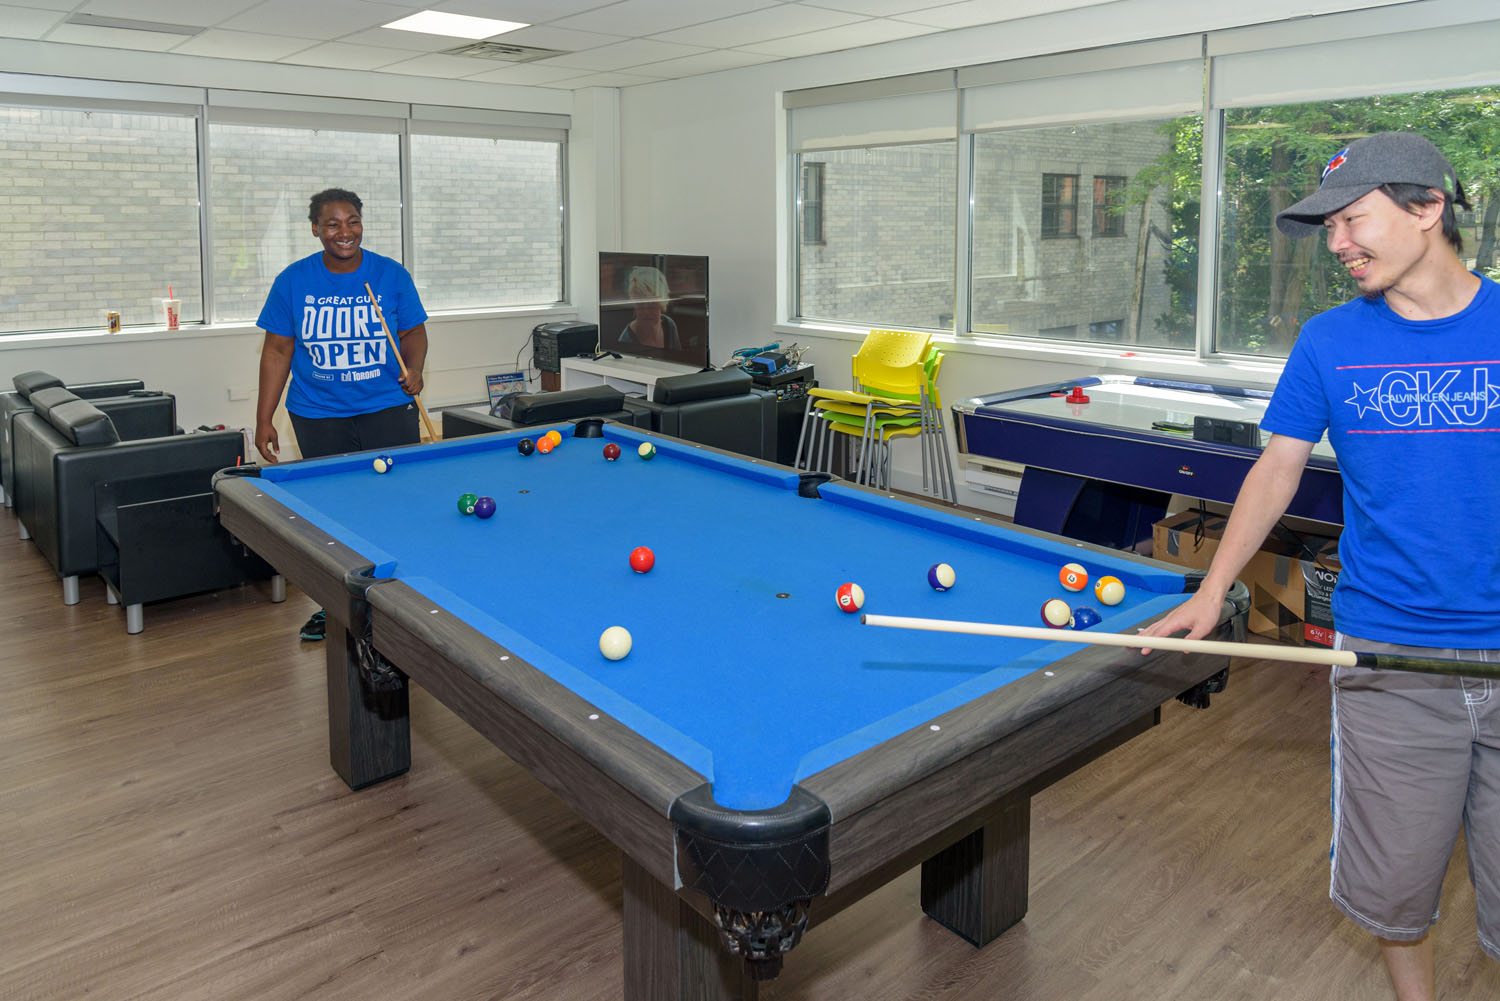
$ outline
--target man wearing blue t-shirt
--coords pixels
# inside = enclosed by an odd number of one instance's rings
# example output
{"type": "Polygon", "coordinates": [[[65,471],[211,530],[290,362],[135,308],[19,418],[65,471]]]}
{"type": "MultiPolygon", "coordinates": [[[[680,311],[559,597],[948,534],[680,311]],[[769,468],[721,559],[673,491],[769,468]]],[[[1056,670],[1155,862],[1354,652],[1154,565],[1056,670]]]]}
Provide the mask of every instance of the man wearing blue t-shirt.
{"type": "MultiPolygon", "coordinates": [[[[311,197],[309,213],[313,233],[322,243],[323,251],[293,263],[277,276],[257,323],[266,333],[260,362],[255,443],[266,463],[279,462],[279,435],[271,420],[290,376],[286,404],[302,456],[313,457],[419,443],[418,410],[411,397],[421,392],[423,363],[427,352],[426,315],[409,272],[398,262],[362,248],[362,202],[354,192],[330,188],[311,197]],[[365,285],[369,284],[387,324],[397,336],[409,378],[405,379],[365,285]]],[[[321,610],[302,628],[303,639],[323,639],[325,627],[321,610]]]]}
{"type": "MultiPolygon", "coordinates": [[[[1464,269],[1453,203],[1468,206],[1450,162],[1426,139],[1410,133],[1384,133],[1354,142],[1328,162],[1318,191],[1277,215],[1278,228],[1293,239],[1320,231],[1364,296],[1318,315],[1303,327],[1262,422],[1272,438],[1242,485],[1218,551],[1198,593],[1144,633],[1203,635],[1212,627],[1229,586],[1285,511],[1315,442],[1326,432],[1341,465],[1345,524],[1333,610],[1339,649],[1500,661],[1500,286],[1464,269]]],[[[1487,680],[1337,667],[1333,668],[1333,823],[1330,898],[1351,920],[1377,937],[1398,1000],[1432,1001],[1434,979],[1429,927],[1436,919],[1442,880],[1460,828],[1465,828],[1482,948],[1500,959],[1500,695],[1487,680]]]]}

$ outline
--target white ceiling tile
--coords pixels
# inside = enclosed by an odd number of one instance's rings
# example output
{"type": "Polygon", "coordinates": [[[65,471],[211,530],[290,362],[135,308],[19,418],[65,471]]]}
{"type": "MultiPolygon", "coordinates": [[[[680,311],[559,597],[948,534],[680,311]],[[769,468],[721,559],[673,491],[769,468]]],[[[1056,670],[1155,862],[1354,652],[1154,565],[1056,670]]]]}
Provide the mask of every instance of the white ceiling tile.
{"type": "MultiPolygon", "coordinates": [[[[264,0],[264,2],[222,22],[219,26],[239,30],[252,30],[274,26],[281,32],[306,38],[310,44],[319,41],[341,39],[350,33],[378,26],[405,16],[411,12],[410,7],[352,0],[264,0]]],[[[457,39],[449,44],[460,44],[457,39]]]]}
{"type": "Polygon", "coordinates": [[[38,39],[67,16],[66,12],[60,11],[18,7],[6,5],[0,7],[0,37],[38,39]]]}
{"type": "Polygon", "coordinates": [[[632,66],[686,56],[705,51],[701,47],[668,43],[651,39],[632,39],[603,47],[551,58],[541,61],[549,65],[567,66],[587,70],[601,71],[622,69],[632,66]]]}
{"type": "Polygon", "coordinates": [[[306,39],[210,28],[174,48],[173,53],[223,58],[270,61],[279,59],[310,47],[306,39]]]}
{"type": "Polygon", "coordinates": [[[744,51],[764,54],[780,58],[789,58],[837,51],[936,32],[938,28],[885,19],[877,19],[745,46],[744,51]]]}
{"type": "Polygon", "coordinates": [[[571,52],[594,48],[625,40],[624,36],[575,30],[549,25],[526,28],[507,33],[496,40],[521,45],[555,49],[571,52]]]}
{"type": "Polygon", "coordinates": [[[668,78],[677,78],[738,68],[776,60],[778,56],[735,50],[711,50],[700,54],[634,67],[637,72],[653,74],[668,78]]]}
{"type": "Polygon", "coordinates": [[[320,67],[356,70],[368,70],[375,69],[412,58],[412,51],[406,50],[332,42],[311,47],[283,58],[281,62],[320,67]]]}
{"type": "Polygon", "coordinates": [[[558,86],[570,89],[580,89],[586,87],[622,87],[655,82],[661,78],[622,73],[598,73],[558,82],[558,86]]]}
{"type": "Polygon", "coordinates": [[[736,16],[656,35],[659,40],[715,47],[738,47],[782,37],[830,28],[862,20],[861,16],[792,3],[736,16]]]}
{"type": "Polygon", "coordinates": [[[483,72],[493,65],[493,61],[468,57],[453,56],[437,53],[430,53],[382,67],[381,72],[456,79],[483,72]]]}
{"type": "Polygon", "coordinates": [[[583,71],[575,68],[528,63],[524,64],[495,63],[498,68],[492,71],[465,78],[479,82],[537,86],[544,86],[583,75],[583,71]]]}
{"type": "Polygon", "coordinates": [[[637,37],[649,35],[779,5],[779,0],[697,0],[687,4],[679,0],[622,0],[610,5],[558,20],[557,25],[637,37]]]}
{"type": "Polygon", "coordinates": [[[1037,15],[1098,5],[1111,0],[1009,0],[1002,9],[991,0],[961,0],[961,2],[895,15],[896,19],[947,29],[958,28],[1020,19],[1037,15]]]}
{"type": "Polygon", "coordinates": [[[437,10],[532,24],[544,24],[583,11],[606,5],[610,0],[444,0],[430,6],[437,10]]]}
{"type": "MultiPolygon", "coordinates": [[[[103,16],[153,21],[174,24],[213,26],[254,6],[258,0],[91,0],[78,8],[81,12],[103,16]]],[[[263,23],[257,27],[269,26],[263,23]]]]}
{"type": "Polygon", "coordinates": [[[942,5],[931,0],[808,0],[808,5],[846,12],[866,15],[874,17],[885,17],[942,5]]]}
{"type": "Polygon", "coordinates": [[[77,5],[77,0],[19,0],[15,3],[10,5],[26,8],[72,12],[77,5]]]}
{"type": "Polygon", "coordinates": [[[340,36],[337,41],[353,44],[400,49],[412,52],[437,52],[466,44],[465,40],[451,37],[388,29],[377,27],[340,36]]]}
{"type": "Polygon", "coordinates": [[[146,51],[165,51],[183,42],[185,38],[181,35],[135,30],[117,29],[61,23],[46,34],[47,41],[146,51]]]}

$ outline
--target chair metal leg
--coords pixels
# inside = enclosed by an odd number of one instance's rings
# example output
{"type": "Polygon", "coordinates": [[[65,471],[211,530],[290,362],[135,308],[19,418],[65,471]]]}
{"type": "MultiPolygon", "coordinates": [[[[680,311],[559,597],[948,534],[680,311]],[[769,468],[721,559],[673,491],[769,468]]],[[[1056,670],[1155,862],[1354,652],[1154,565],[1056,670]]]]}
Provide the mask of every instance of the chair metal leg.
{"type": "Polygon", "coordinates": [[[275,574],[271,579],[271,602],[278,603],[285,601],[286,597],[286,585],[285,578],[279,574],[275,574]]]}
{"type": "MultiPolygon", "coordinates": [[[[807,469],[811,467],[803,466],[803,452],[804,442],[809,436],[809,421],[812,417],[813,397],[808,396],[806,402],[802,424],[799,430],[799,439],[793,467],[807,469]]],[[[810,460],[810,446],[809,448],[809,462],[810,460]]]]}
{"type": "Polygon", "coordinates": [[[18,519],[18,523],[19,539],[23,541],[31,539],[31,535],[24,523],[18,519]]]}
{"type": "Polygon", "coordinates": [[[117,605],[120,601],[119,596],[106,580],[106,600],[108,605],[117,605]]]}
{"type": "Polygon", "coordinates": [[[141,633],[143,629],[143,606],[139,603],[126,606],[126,617],[127,633],[132,635],[141,633]]]}
{"type": "Polygon", "coordinates": [[[62,577],[63,593],[63,600],[65,605],[76,605],[80,602],[79,579],[77,575],[62,577]]]}

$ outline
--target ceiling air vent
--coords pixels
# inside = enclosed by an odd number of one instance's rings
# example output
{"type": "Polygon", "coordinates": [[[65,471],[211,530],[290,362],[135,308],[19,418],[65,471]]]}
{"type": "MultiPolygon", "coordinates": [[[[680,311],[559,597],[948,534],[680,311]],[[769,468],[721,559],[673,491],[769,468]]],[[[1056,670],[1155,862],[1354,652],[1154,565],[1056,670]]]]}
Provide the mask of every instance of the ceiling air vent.
{"type": "Polygon", "coordinates": [[[525,46],[493,41],[480,41],[442,51],[447,55],[469,57],[516,63],[524,63],[567,53],[562,50],[525,46]]]}

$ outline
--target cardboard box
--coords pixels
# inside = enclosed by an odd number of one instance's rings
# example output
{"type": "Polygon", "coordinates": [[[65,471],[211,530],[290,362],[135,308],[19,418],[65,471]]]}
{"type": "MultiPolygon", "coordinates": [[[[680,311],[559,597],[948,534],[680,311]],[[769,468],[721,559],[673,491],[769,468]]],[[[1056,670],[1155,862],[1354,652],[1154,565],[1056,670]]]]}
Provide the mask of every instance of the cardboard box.
{"type": "MultiPolygon", "coordinates": [[[[1330,601],[1341,567],[1337,555],[1337,538],[1282,530],[1269,536],[1239,575],[1252,595],[1247,627],[1257,635],[1297,644],[1331,646],[1335,634],[1330,601]]],[[[1222,515],[1188,510],[1156,522],[1153,533],[1154,557],[1194,569],[1207,569],[1218,547],[1228,518],[1222,515]]]]}

